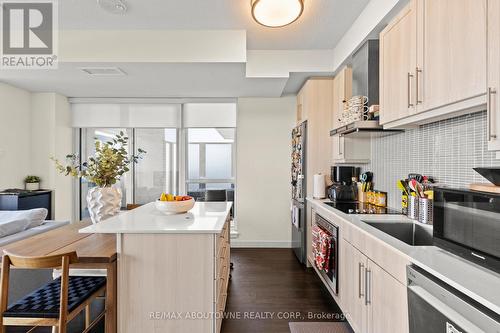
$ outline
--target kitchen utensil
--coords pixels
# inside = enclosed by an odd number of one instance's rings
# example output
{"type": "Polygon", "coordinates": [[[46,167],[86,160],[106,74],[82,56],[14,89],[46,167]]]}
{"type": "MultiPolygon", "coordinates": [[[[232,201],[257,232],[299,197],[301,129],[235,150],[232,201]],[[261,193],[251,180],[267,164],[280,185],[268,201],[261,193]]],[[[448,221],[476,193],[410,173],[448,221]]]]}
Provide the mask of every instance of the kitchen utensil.
{"type": "Polygon", "coordinates": [[[363,182],[371,182],[373,178],[373,173],[368,171],[369,172],[365,172],[361,174],[360,179],[363,182]]]}
{"type": "Polygon", "coordinates": [[[411,195],[408,199],[408,214],[407,216],[411,219],[418,220],[419,216],[419,201],[418,197],[412,196],[411,195]]]}
{"type": "Polygon", "coordinates": [[[404,185],[402,180],[398,180],[397,184],[398,188],[399,189],[408,196],[409,196],[409,193],[405,185],[404,185]]]}
{"type": "Polygon", "coordinates": [[[421,184],[415,179],[411,179],[410,183],[409,184],[410,187],[417,195],[418,196],[422,198],[424,197],[423,188],[421,184]]]}
{"type": "Polygon", "coordinates": [[[487,168],[480,167],[476,168],[473,168],[473,169],[496,186],[500,186],[500,167],[491,168],[487,168]]]}
{"type": "Polygon", "coordinates": [[[419,212],[419,216],[418,221],[422,223],[428,224],[432,224],[433,220],[433,200],[425,198],[421,198],[418,200],[419,212]]]}
{"type": "Polygon", "coordinates": [[[423,179],[423,176],[420,174],[415,173],[411,173],[408,175],[408,179],[411,180],[415,179],[417,182],[422,183],[423,179]]]}

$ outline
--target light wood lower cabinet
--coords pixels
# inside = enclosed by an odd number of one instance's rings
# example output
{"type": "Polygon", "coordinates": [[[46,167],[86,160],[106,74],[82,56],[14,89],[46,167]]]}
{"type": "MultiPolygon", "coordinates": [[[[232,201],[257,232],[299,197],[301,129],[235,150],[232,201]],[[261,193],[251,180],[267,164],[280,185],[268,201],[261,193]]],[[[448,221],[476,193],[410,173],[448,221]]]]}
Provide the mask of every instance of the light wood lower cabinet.
{"type": "Polygon", "coordinates": [[[409,331],[407,296],[407,288],[375,263],[368,259],[368,263],[365,274],[366,276],[366,303],[368,314],[368,327],[367,332],[372,333],[382,333],[397,332],[404,333],[409,331]]]}
{"type": "Polygon", "coordinates": [[[134,333],[138,332],[157,333],[171,332],[182,333],[205,332],[209,333],[220,332],[221,322],[221,315],[225,310],[230,267],[230,221],[228,216],[221,233],[177,234],[162,233],[158,234],[118,234],[117,239],[118,263],[118,332],[123,333],[134,333]],[[180,314],[180,318],[171,318],[172,314],[180,314]]]}
{"type": "Polygon", "coordinates": [[[406,287],[347,241],[341,239],[340,253],[341,268],[340,290],[342,302],[341,307],[353,329],[357,333],[408,333],[408,315],[406,287]]]}
{"type": "Polygon", "coordinates": [[[215,279],[216,283],[216,293],[215,302],[217,315],[216,318],[216,333],[220,332],[223,314],[226,307],[228,286],[230,271],[230,221],[228,218],[221,233],[217,235],[216,244],[217,251],[216,260],[216,275],[215,279]]]}
{"type": "Polygon", "coordinates": [[[340,259],[341,269],[340,273],[342,278],[339,281],[339,290],[341,294],[342,304],[342,309],[348,320],[351,326],[355,332],[366,332],[367,316],[366,307],[364,303],[364,273],[366,266],[366,257],[349,243],[342,239],[340,249],[341,255],[340,259]]]}

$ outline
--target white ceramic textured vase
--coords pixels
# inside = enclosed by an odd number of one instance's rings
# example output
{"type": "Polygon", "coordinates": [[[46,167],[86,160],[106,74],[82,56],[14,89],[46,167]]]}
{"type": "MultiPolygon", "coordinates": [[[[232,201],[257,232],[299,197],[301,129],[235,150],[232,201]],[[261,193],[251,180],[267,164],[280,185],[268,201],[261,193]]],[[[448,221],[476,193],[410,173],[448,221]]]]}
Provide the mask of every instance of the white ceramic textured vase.
{"type": "Polygon", "coordinates": [[[120,210],[121,205],[122,193],[119,188],[109,187],[94,187],[88,190],[87,199],[88,209],[91,219],[94,224],[106,219],[117,214],[120,210]]]}

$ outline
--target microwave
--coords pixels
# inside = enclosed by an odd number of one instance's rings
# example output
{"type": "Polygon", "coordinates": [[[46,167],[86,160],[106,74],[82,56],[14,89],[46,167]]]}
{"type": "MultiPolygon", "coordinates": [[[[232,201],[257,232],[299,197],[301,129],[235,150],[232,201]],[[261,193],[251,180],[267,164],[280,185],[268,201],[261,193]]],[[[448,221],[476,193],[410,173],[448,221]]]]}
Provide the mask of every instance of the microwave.
{"type": "Polygon", "coordinates": [[[500,194],[443,188],[436,188],[434,194],[434,206],[433,210],[434,220],[433,234],[435,245],[480,265],[500,273],[500,194]]]}

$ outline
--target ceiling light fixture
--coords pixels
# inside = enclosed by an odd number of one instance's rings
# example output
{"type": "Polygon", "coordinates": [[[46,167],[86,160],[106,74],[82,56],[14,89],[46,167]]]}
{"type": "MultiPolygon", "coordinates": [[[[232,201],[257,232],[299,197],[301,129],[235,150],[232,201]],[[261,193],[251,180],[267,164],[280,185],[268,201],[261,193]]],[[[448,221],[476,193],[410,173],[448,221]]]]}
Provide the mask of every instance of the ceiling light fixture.
{"type": "Polygon", "coordinates": [[[100,7],[109,12],[115,14],[123,14],[127,11],[127,7],[126,3],[122,0],[97,0],[97,4],[98,3],[100,7]]]}
{"type": "Polygon", "coordinates": [[[273,28],[286,26],[296,21],[301,15],[304,9],[304,0],[251,0],[252,11],[252,15],[256,22],[264,26],[273,28]]]}

